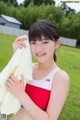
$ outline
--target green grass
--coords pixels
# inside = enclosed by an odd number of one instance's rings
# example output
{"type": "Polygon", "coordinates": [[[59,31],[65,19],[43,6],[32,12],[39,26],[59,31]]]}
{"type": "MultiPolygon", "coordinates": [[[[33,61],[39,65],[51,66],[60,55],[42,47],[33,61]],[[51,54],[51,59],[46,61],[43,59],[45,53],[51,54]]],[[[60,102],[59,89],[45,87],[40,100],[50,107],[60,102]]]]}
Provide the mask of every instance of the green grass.
{"type": "MultiPolygon", "coordinates": [[[[71,84],[69,94],[64,106],[64,107],[60,115],[59,120],[80,120],[80,49],[78,48],[74,48],[66,46],[61,46],[57,51],[57,64],[68,73],[71,79],[71,84]]],[[[15,38],[15,37],[10,36],[6,35],[0,35],[0,71],[5,67],[12,55],[12,43],[15,38]]],[[[32,60],[35,61],[35,59],[32,60]]]]}
{"type": "Polygon", "coordinates": [[[13,53],[12,48],[12,42],[14,41],[15,37],[11,36],[5,35],[0,34],[0,71],[3,69],[10,59],[12,55],[12,51],[13,53]]]}
{"type": "Polygon", "coordinates": [[[80,50],[79,48],[75,48],[63,46],[61,46],[57,52],[58,60],[57,62],[60,67],[66,71],[69,75],[71,79],[71,84],[69,94],[64,107],[60,116],[60,120],[80,120],[80,113],[79,115],[80,111],[80,50]]]}

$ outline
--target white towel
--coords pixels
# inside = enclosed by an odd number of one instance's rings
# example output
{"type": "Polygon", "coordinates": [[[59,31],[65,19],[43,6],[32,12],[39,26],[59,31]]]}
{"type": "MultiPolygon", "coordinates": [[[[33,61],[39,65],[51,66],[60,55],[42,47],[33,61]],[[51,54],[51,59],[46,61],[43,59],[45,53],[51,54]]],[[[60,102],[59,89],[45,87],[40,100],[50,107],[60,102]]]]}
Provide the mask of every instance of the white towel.
{"type": "Polygon", "coordinates": [[[6,67],[4,68],[0,74],[0,110],[1,114],[5,114],[7,115],[13,113],[15,113],[20,109],[21,105],[18,99],[11,94],[6,88],[5,84],[7,80],[12,74],[14,75],[20,80],[21,75],[23,75],[24,79],[24,83],[25,81],[24,86],[25,86],[28,81],[32,80],[32,58],[31,54],[30,47],[28,39],[28,38],[26,35],[27,39],[28,40],[24,41],[27,47],[25,48],[20,48],[22,49],[18,48],[17,50],[10,60],[6,67]]]}

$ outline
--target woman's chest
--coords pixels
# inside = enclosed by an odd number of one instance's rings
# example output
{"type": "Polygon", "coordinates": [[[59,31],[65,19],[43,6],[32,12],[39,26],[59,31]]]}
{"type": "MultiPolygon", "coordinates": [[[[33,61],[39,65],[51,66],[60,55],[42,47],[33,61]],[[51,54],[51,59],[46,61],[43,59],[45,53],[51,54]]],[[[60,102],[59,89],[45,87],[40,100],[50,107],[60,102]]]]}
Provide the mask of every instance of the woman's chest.
{"type": "Polygon", "coordinates": [[[33,84],[26,84],[26,88],[25,88],[25,91],[29,96],[32,100],[39,107],[40,107],[41,109],[46,110],[48,104],[49,98],[50,97],[50,92],[52,91],[50,89],[47,88],[51,86],[48,86],[47,84],[46,85],[43,85],[39,83],[38,85],[33,85],[33,84]],[[47,86],[46,86],[47,85],[47,86]]]}
{"type": "Polygon", "coordinates": [[[40,70],[33,69],[32,75],[34,80],[41,80],[45,78],[51,71],[49,70],[42,71],[40,70]]]}

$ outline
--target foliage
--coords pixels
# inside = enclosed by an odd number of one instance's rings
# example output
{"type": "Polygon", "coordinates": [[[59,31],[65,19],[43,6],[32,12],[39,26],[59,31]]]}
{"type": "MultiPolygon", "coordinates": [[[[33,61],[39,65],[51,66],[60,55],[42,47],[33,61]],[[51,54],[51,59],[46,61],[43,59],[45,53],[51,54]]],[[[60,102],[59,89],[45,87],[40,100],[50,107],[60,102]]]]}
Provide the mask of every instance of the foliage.
{"type": "Polygon", "coordinates": [[[71,23],[69,28],[70,30],[70,34],[72,38],[75,38],[79,41],[77,41],[79,45],[80,43],[80,13],[79,15],[77,14],[73,14],[70,21],[71,23]],[[75,18],[76,18],[76,19],[75,20],[75,18]]]}
{"type": "Polygon", "coordinates": [[[17,0],[0,0],[3,1],[4,3],[13,4],[14,6],[18,6],[17,0]]]}
{"type": "Polygon", "coordinates": [[[62,34],[62,36],[64,36],[65,38],[65,36],[69,38],[77,39],[77,44],[80,44],[80,14],[73,14],[71,15],[70,15],[66,18],[64,18],[62,24],[60,26],[60,30],[62,34]]]}
{"type": "Polygon", "coordinates": [[[26,8],[31,2],[31,0],[24,0],[23,4],[26,8]]]}
{"type": "Polygon", "coordinates": [[[23,3],[26,8],[31,2],[35,5],[39,6],[43,4],[48,5],[48,4],[52,5],[50,4],[55,4],[55,1],[53,0],[24,0],[24,3],[23,3]]]}
{"type": "Polygon", "coordinates": [[[4,4],[5,3],[1,1],[0,4],[0,14],[4,13],[5,15],[6,13],[5,8],[6,10],[7,6],[8,5],[4,4]]]}

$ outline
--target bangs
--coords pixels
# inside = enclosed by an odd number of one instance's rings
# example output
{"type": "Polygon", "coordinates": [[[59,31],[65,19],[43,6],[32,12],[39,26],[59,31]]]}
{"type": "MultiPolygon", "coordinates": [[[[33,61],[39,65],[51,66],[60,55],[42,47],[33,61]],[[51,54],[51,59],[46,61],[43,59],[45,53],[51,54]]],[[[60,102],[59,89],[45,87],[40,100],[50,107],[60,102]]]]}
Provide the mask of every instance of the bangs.
{"type": "Polygon", "coordinates": [[[44,37],[44,34],[40,28],[34,27],[33,26],[33,30],[32,28],[30,32],[29,30],[29,42],[33,41],[37,41],[38,38],[39,42],[42,38],[43,35],[44,37]]]}

